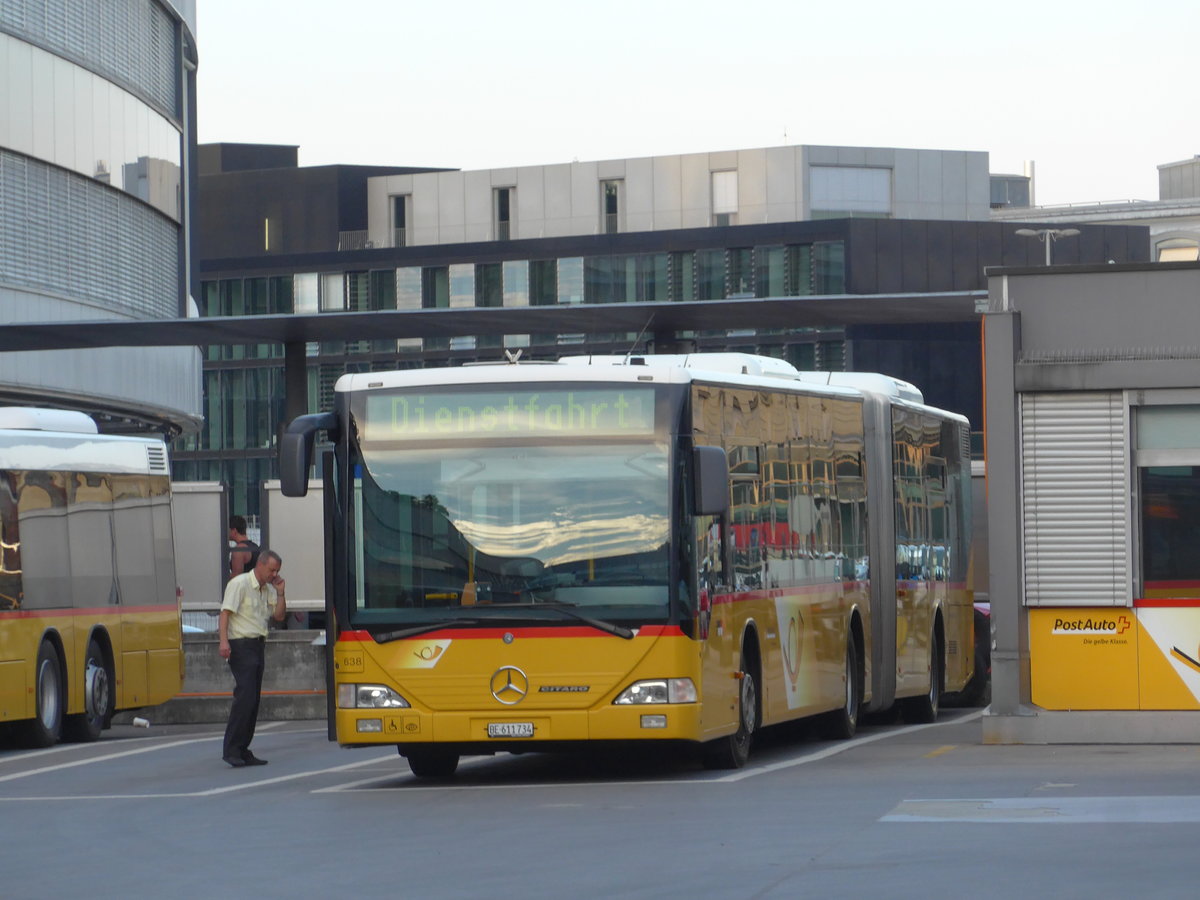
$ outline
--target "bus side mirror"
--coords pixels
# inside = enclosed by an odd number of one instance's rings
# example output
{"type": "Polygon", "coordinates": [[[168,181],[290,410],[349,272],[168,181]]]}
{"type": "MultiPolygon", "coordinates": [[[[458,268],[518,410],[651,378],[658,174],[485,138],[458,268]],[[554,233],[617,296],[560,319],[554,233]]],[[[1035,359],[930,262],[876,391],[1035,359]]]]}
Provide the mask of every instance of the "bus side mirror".
{"type": "Polygon", "coordinates": [[[299,416],[290,423],[281,437],[279,452],[279,468],[282,494],[287,497],[304,497],[307,493],[309,471],[311,467],[316,432],[322,430],[335,431],[337,427],[337,418],[332,412],[299,416]]]}
{"type": "Polygon", "coordinates": [[[723,448],[712,446],[695,446],[693,450],[694,472],[694,506],[696,515],[722,515],[727,511],[729,500],[729,473],[727,456],[723,448]]]}

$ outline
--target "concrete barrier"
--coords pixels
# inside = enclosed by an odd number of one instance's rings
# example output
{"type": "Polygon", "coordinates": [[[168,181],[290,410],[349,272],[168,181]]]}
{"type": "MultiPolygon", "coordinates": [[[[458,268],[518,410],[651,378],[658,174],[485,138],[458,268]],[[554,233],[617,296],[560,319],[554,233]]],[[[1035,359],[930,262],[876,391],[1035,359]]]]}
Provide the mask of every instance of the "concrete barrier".
{"type": "MultiPolygon", "coordinates": [[[[315,719],[325,720],[327,715],[325,681],[323,632],[307,630],[271,631],[266,643],[265,669],[259,721],[315,719]]],[[[116,723],[129,724],[136,714],[153,724],[217,723],[226,721],[232,700],[233,680],[226,661],[218,653],[219,637],[214,633],[190,633],[183,636],[186,672],[182,693],[166,703],[140,710],[123,712],[114,718],[116,723]]]]}

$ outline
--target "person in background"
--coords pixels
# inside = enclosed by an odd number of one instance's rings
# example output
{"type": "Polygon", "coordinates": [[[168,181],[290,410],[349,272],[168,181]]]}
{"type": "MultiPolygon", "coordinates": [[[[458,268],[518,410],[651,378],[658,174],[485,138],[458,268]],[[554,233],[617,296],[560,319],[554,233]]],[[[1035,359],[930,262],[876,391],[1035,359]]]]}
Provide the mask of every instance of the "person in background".
{"type": "Polygon", "coordinates": [[[246,518],[239,515],[232,515],[229,521],[228,539],[234,545],[230,550],[230,577],[236,576],[253,569],[257,563],[260,546],[248,538],[246,518]]]}
{"type": "Polygon", "coordinates": [[[248,749],[256,727],[265,663],[265,644],[270,618],[282,622],[286,616],[285,581],[278,575],[283,561],[275,551],[264,549],[259,552],[254,568],[230,579],[225,590],[219,621],[219,654],[227,661],[235,682],[232,704],[223,743],[223,760],[233,768],[264,765],[268,762],[257,757],[248,749]]]}

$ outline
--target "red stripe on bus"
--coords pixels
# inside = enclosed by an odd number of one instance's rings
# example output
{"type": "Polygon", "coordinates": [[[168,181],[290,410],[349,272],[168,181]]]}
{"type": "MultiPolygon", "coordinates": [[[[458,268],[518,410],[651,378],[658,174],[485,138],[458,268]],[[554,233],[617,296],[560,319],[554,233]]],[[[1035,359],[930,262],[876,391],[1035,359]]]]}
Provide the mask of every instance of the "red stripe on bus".
{"type": "Polygon", "coordinates": [[[1200,597],[1185,597],[1183,598],[1136,598],[1133,603],[1134,608],[1183,608],[1200,607],[1200,597]]]}
{"type": "MultiPolygon", "coordinates": [[[[264,696],[302,696],[325,695],[326,691],[322,689],[302,690],[264,690],[260,694],[264,696]]],[[[227,698],[232,697],[232,691],[216,692],[182,692],[174,696],[178,698],[193,698],[218,697],[227,698]]]]}

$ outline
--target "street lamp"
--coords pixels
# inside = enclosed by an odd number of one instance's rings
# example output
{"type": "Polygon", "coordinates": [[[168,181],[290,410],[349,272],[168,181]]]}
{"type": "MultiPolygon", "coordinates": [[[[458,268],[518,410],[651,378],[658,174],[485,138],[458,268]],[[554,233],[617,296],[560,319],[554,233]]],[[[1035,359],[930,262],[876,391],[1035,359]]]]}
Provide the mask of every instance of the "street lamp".
{"type": "Polygon", "coordinates": [[[1072,237],[1080,234],[1080,230],[1076,228],[1043,228],[1037,229],[1021,228],[1016,230],[1015,234],[1026,237],[1036,237],[1045,244],[1045,266],[1051,266],[1051,249],[1053,242],[1060,238],[1067,237],[1072,237]]]}

